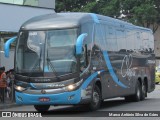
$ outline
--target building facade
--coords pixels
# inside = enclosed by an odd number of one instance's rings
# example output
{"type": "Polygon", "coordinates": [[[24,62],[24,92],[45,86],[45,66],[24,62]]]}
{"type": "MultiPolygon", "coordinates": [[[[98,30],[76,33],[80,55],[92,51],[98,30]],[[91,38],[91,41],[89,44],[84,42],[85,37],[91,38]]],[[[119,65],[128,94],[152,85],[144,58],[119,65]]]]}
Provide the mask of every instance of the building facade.
{"type": "Polygon", "coordinates": [[[14,4],[17,5],[27,6],[38,7],[47,8],[51,8],[55,9],[55,0],[0,0],[0,3],[14,4]]]}
{"type": "Polygon", "coordinates": [[[20,27],[24,22],[33,17],[36,16],[47,14],[52,14],[56,12],[54,11],[55,5],[55,0],[0,0],[0,22],[1,20],[0,27],[0,66],[5,66],[6,68],[6,70],[12,69],[14,66],[14,51],[15,43],[14,43],[10,46],[11,48],[10,56],[9,58],[5,58],[4,55],[3,47],[5,42],[10,38],[17,35],[17,31],[18,32],[20,27]]]}

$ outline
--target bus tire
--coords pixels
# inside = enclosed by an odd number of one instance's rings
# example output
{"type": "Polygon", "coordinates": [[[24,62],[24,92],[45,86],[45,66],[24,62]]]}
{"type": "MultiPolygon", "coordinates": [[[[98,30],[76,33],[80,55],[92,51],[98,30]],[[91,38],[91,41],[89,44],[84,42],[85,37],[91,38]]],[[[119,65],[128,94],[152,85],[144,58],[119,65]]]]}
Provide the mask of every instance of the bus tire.
{"type": "Polygon", "coordinates": [[[98,109],[101,105],[102,99],[102,95],[100,89],[96,84],[94,88],[95,89],[93,89],[91,101],[89,104],[89,109],[90,111],[94,111],[98,109]]]}
{"type": "Polygon", "coordinates": [[[48,111],[50,107],[50,105],[34,105],[34,108],[39,112],[41,112],[48,111]]]}
{"type": "Polygon", "coordinates": [[[144,100],[146,96],[147,92],[147,87],[145,83],[146,82],[142,83],[142,85],[141,90],[142,88],[141,92],[142,91],[141,95],[141,99],[139,100],[144,100]]]}
{"type": "Polygon", "coordinates": [[[135,93],[133,96],[133,101],[137,102],[141,100],[142,94],[142,90],[141,85],[139,81],[137,81],[135,93]]]}

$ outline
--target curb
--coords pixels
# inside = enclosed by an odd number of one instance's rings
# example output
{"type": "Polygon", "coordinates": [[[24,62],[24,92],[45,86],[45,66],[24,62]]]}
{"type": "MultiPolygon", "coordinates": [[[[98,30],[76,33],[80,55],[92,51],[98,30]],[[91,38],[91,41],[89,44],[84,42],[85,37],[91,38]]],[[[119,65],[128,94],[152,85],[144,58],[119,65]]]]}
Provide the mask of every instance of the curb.
{"type": "Polygon", "coordinates": [[[0,110],[4,109],[8,109],[9,108],[22,106],[23,105],[18,105],[15,103],[13,103],[9,104],[5,103],[1,105],[0,106],[0,110]]]}

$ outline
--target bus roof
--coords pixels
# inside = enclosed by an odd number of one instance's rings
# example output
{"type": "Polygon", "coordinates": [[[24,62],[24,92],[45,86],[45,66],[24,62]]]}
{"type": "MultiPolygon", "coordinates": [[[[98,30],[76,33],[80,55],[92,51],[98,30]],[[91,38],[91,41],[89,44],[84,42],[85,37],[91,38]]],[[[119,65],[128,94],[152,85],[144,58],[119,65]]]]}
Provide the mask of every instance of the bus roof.
{"type": "Polygon", "coordinates": [[[92,13],[80,13],[72,12],[69,12],[65,13],[56,13],[44,15],[38,16],[30,19],[24,23],[21,27],[22,30],[35,30],[52,29],[58,29],[69,28],[78,27],[79,25],[88,21],[99,22],[109,22],[114,25],[117,24],[124,25],[126,27],[134,28],[144,30],[151,31],[150,29],[133,25],[133,24],[120,20],[105,16],[92,13]]]}
{"type": "Polygon", "coordinates": [[[90,16],[86,13],[52,13],[54,14],[49,14],[36,17],[33,18],[24,23],[21,28],[24,29],[28,29],[30,30],[34,29],[38,30],[45,29],[55,29],[70,28],[77,27],[79,26],[81,22],[83,22],[87,20],[92,20],[91,16],[90,16]]]}

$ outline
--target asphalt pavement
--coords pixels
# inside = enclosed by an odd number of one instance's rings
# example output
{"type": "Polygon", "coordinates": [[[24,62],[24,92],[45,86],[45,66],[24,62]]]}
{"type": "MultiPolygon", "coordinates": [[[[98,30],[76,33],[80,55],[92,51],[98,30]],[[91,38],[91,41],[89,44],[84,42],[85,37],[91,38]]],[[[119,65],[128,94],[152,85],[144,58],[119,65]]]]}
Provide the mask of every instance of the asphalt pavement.
{"type": "MultiPolygon", "coordinates": [[[[95,117],[95,120],[99,115],[103,120],[105,118],[106,119],[106,115],[103,115],[110,113],[116,115],[115,112],[122,113],[126,113],[126,112],[130,113],[134,113],[131,111],[136,111],[137,113],[146,112],[147,114],[150,113],[154,113],[151,115],[156,115],[157,111],[159,115],[158,117],[156,117],[154,116],[149,118],[153,118],[154,120],[158,119],[156,120],[160,119],[160,107],[159,108],[160,102],[160,84],[158,84],[157,86],[156,84],[156,89],[152,92],[148,94],[148,96],[144,101],[136,102],[128,102],[124,101],[124,98],[121,98],[109,99],[104,102],[102,106],[98,111],[94,112],[90,112],[83,110],[85,109],[77,106],[52,106],[45,116],[49,116],[47,119],[47,120],[52,117],[61,116],[63,116],[63,118],[68,116],[76,118],[75,117],[75,116],[80,117],[80,116],[87,117],[87,119],[91,119],[88,117],[95,117]],[[105,116],[103,119],[102,117],[103,116],[105,116]],[[102,113],[102,116],[101,115],[102,113]]],[[[0,110],[1,111],[8,111],[29,112],[36,113],[35,109],[34,109],[33,105],[28,105],[18,106],[14,103],[11,103],[6,101],[6,103],[4,104],[0,104],[1,108],[4,108],[0,110]]],[[[125,120],[126,117],[120,117],[121,120],[125,120]]],[[[147,120],[148,118],[144,117],[143,116],[143,120],[147,120]]],[[[118,120],[118,117],[114,117],[117,118],[118,120]]],[[[70,120],[69,117],[68,120],[70,120]]],[[[133,119],[136,120],[136,118],[133,119]]],[[[107,119],[109,118],[108,116],[107,119]]],[[[113,118],[112,116],[111,118],[113,118]]],[[[59,117],[58,118],[59,120],[59,117]]]]}
{"type": "MultiPolygon", "coordinates": [[[[6,98],[4,103],[3,104],[0,100],[0,111],[6,109],[17,107],[22,106],[26,106],[24,105],[18,105],[13,101],[12,101],[8,98],[6,98]]],[[[156,87],[154,91],[154,92],[148,94],[150,94],[149,98],[153,99],[151,98],[160,98],[160,84],[159,84],[157,85],[156,86],[156,87]]],[[[122,99],[124,98],[117,98],[118,99],[117,101],[115,98],[115,102],[115,104],[118,104],[120,102],[118,100],[122,101],[124,102],[122,99]]],[[[114,106],[114,105],[110,104],[110,102],[109,102],[107,104],[107,106],[111,106],[109,105],[114,106]]],[[[121,106],[121,110],[123,110],[123,106],[121,106]]],[[[110,109],[108,110],[113,110],[114,112],[114,109],[110,109]]],[[[112,100],[110,101],[112,102],[114,101],[114,100],[112,100]]],[[[101,110],[103,111],[103,106],[101,110]]],[[[105,100],[108,101],[109,101],[111,100],[105,100]]],[[[106,106],[105,103],[104,106],[106,106]]],[[[72,107],[71,109],[73,109],[72,107]]]]}
{"type": "MultiPolygon", "coordinates": [[[[116,120],[160,120],[160,106],[159,108],[160,102],[160,84],[158,84],[153,92],[149,93],[147,98],[143,101],[137,102],[128,102],[124,101],[124,98],[119,98],[109,99],[104,102],[101,108],[97,111],[89,112],[90,111],[85,111],[84,108],[83,108],[76,106],[51,106],[51,107],[48,112],[47,112],[41,115],[43,116],[41,117],[36,118],[30,115],[32,115],[37,114],[36,110],[34,109],[33,105],[26,105],[18,106],[14,103],[12,103],[9,101],[5,101],[6,103],[4,104],[0,103],[0,113],[11,112],[12,117],[11,117],[8,119],[15,120],[22,119],[22,118],[23,117],[18,117],[16,113],[17,112],[21,115],[25,113],[28,115],[29,115],[29,117],[23,118],[23,120],[37,120],[64,120],[90,120],[116,120]],[[134,114],[134,112],[137,112],[140,117],[113,117],[109,117],[107,116],[108,112],[110,114],[117,115],[121,113],[129,113],[134,114]],[[153,116],[145,117],[141,117],[140,114],[143,113],[143,115],[153,115],[153,116]],[[155,116],[158,112],[158,117],[155,116]],[[114,113],[119,113],[117,114],[114,113]]],[[[40,116],[41,114],[41,113],[38,113],[40,116]]]]}

